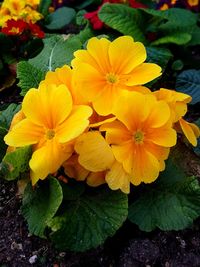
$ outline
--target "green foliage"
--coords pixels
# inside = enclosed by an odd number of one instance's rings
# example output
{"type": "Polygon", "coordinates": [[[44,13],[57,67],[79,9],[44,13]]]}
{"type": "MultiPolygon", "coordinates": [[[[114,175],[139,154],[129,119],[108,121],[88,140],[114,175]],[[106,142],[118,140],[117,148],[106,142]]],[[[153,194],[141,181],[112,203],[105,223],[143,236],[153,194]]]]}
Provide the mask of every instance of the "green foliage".
{"type": "Polygon", "coordinates": [[[41,0],[39,6],[39,11],[45,18],[49,12],[49,8],[52,2],[51,0],[41,0]]]}
{"type": "Polygon", "coordinates": [[[164,231],[173,230],[180,230],[189,226],[200,214],[200,187],[197,180],[193,177],[188,177],[181,171],[180,166],[178,169],[172,161],[168,160],[166,170],[162,173],[160,175],[159,179],[153,184],[145,187],[136,201],[129,206],[129,219],[134,223],[138,225],[141,230],[148,231],[152,231],[157,227],[164,231]]]}
{"type": "Polygon", "coordinates": [[[81,43],[79,39],[74,37],[69,37],[68,39],[64,39],[63,36],[59,35],[55,35],[44,40],[44,47],[40,54],[39,54],[34,58],[29,60],[29,63],[42,72],[52,71],[56,69],[58,67],[60,67],[66,64],[70,64],[71,61],[73,57],[73,54],[76,50],[81,48],[81,43]]]}
{"type": "MultiPolygon", "coordinates": [[[[19,110],[20,106],[16,104],[12,104],[8,106],[6,110],[0,111],[0,162],[1,162],[6,152],[7,146],[4,141],[3,139],[4,137],[7,133],[10,126],[11,121],[15,113],[17,113],[19,110]]],[[[0,168],[0,172],[1,174],[1,170],[0,168]]]]}
{"type": "Polygon", "coordinates": [[[47,24],[45,24],[45,27],[50,30],[56,30],[61,29],[67,25],[72,22],[72,21],[75,17],[76,13],[74,9],[72,8],[67,7],[63,7],[56,10],[52,13],[48,15],[47,20],[47,24]]]}
{"type": "Polygon", "coordinates": [[[144,21],[141,14],[139,10],[120,4],[104,4],[98,13],[99,18],[107,25],[125,35],[129,35],[133,37],[136,41],[142,41],[140,42],[146,43],[146,39],[145,38],[143,29],[144,21]]]}
{"type": "Polygon", "coordinates": [[[91,190],[91,192],[85,191],[77,185],[73,184],[72,186],[65,184],[63,187],[65,200],[62,206],[62,212],[49,223],[50,228],[55,231],[52,235],[52,239],[58,249],[69,249],[75,251],[83,251],[97,246],[103,243],[108,236],[112,236],[115,233],[125,220],[127,216],[127,196],[119,191],[111,191],[106,186],[91,190]],[[66,191],[65,187],[69,187],[66,191]]]}
{"type": "Polygon", "coordinates": [[[62,189],[59,183],[55,178],[52,177],[42,182],[35,188],[32,188],[31,184],[29,183],[26,188],[24,193],[22,206],[21,210],[23,215],[26,219],[28,221],[28,225],[30,233],[37,235],[41,237],[45,237],[45,230],[49,221],[51,220],[56,213],[62,201],[63,196],[62,193],[62,189]]]}
{"type": "Polygon", "coordinates": [[[143,8],[143,12],[147,13],[147,14],[151,15],[156,18],[156,17],[159,18],[159,22],[158,29],[165,31],[173,32],[173,31],[178,29],[184,31],[190,27],[196,24],[197,22],[197,16],[192,12],[188,10],[179,8],[169,8],[171,9],[164,10],[144,9],[143,8]]]}
{"type": "Polygon", "coordinates": [[[165,69],[169,61],[173,56],[170,50],[164,48],[146,47],[147,55],[147,59],[146,61],[151,63],[155,63],[162,67],[162,69],[165,69]]]}
{"type": "Polygon", "coordinates": [[[174,71],[179,71],[184,67],[184,63],[180,60],[175,60],[172,65],[173,66],[171,66],[174,71]]]}
{"type": "Polygon", "coordinates": [[[24,61],[22,61],[18,63],[17,68],[17,77],[19,80],[18,86],[21,88],[21,95],[24,96],[30,88],[36,88],[38,87],[40,82],[45,78],[45,73],[39,69],[29,63],[30,62],[24,61]],[[26,74],[29,73],[29,75],[26,74]]]}
{"type": "Polygon", "coordinates": [[[177,76],[176,85],[176,87],[175,85],[177,91],[185,93],[190,95],[191,97],[192,95],[192,104],[196,104],[196,103],[200,102],[200,70],[199,70],[189,69],[191,70],[186,70],[182,72],[177,76]]]}
{"type": "Polygon", "coordinates": [[[4,179],[9,180],[14,180],[20,177],[20,173],[21,174],[29,170],[29,161],[31,157],[32,153],[32,150],[30,146],[26,147],[19,148],[13,151],[6,154],[2,161],[0,165],[0,175],[3,176],[4,179]],[[1,172],[2,170],[2,174],[1,172]]]}
{"type": "Polygon", "coordinates": [[[186,44],[190,41],[192,37],[191,34],[187,33],[177,32],[175,32],[171,34],[160,38],[153,42],[152,41],[152,45],[159,45],[173,43],[178,45],[182,45],[186,44]]]}

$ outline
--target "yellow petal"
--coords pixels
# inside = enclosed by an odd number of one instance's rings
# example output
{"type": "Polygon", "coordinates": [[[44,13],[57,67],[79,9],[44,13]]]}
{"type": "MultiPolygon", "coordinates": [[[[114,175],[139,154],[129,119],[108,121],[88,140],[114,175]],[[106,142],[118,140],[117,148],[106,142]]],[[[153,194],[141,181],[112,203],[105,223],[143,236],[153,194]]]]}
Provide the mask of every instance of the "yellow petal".
{"type": "Polygon", "coordinates": [[[30,145],[38,143],[40,139],[44,136],[45,133],[43,128],[33,123],[27,119],[23,119],[23,120],[17,123],[12,129],[4,138],[5,143],[10,146],[18,147],[30,145]]]}
{"type": "Polygon", "coordinates": [[[150,63],[142,63],[141,65],[137,67],[131,72],[130,77],[127,82],[126,84],[129,86],[137,85],[141,85],[151,81],[160,76],[161,74],[161,67],[156,64],[150,63]]]}
{"type": "Polygon", "coordinates": [[[119,97],[119,92],[117,89],[117,88],[108,85],[106,86],[105,86],[101,93],[95,98],[93,102],[93,106],[96,112],[101,115],[104,116],[111,114],[112,114],[113,108],[116,102],[119,97]]]}
{"type": "Polygon", "coordinates": [[[95,172],[97,173],[92,172],[88,175],[87,179],[87,183],[89,186],[96,187],[105,183],[105,172],[95,172]]]}
{"type": "Polygon", "coordinates": [[[138,147],[135,154],[133,154],[133,159],[132,157],[133,162],[133,166],[132,170],[131,181],[133,184],[137,185],[141,182],[148,183],[155,181],[159,174],[160,166],[158,159],[152,154],[147,151],[144,147],[138,147]]]}
{"type": "Polygon", "coordinates": [[[171,113],[170,110],[170,109],[167,103],[163,101],[158,101],[154,103],[149,115],[145,123],[146,126],[145,127],[157,128],[162,126],[167,123],[167,122],[170,118],[171,113]]]}
{"type": "Polygon", "coordinates": [[[66,147],[65,149],[57,142],[56,138],[52,138],[54,139],[47,141],[45,145],[39,149],[34,152],[31,159],[29,163],[31,170],[31,176],[32,184],[34,185],[40,179],[45,179],[48,175],[53,173],[57,171],[66,159],[67,160],[71,155],[71,151],[68,153],[66,153],[66,147]]]}
{"type": "Polygon", "coordinates": [[[104,88],[106,85],[105,76],[100,73],[92,66],[88,64],[82,63],[81,63],[74,72],[74,78],[80,89],[79,89],[81,94],[84,94],[85,98],[89,100],[89,101],[93,101],[104,88]]]}
{"type": "Polygon", "coordinates": [[[142,63],[146,60],[146,52],[145,48],[143,44],[139,42],[134,42],[132,37],[130,36],[121,36],[116,39],[112,42],[111,43],[109,47],[109,54],[110,62],[113,68],[113,72],[116,73],[123,74],[121,73],[126,74],[130,72],[136,67],[142,63]]]}
{"type": "Polygon", "coordinates": [[[86,169],[94,172],[103,171],[109,169],[114,161],[114,157],[111,148],[99,132],[95,131],[93,132],[89,132],[82,135],[78,138],[76,143],[75,146],[75,150],[79,155],[79,163],[86,169]]]}
{"type": "Polygon", "coordinates": [[[47,128],[52,129],[56,127],[59,124],[63,122],[71,111],[72,107],[72,99],[71,95],[69,91],[65,85],[61,85],[57,87],[56,85],[51,85],[41,84],[38,90],[36,89],[30,89],[26,95],[22,104],[22,110],[26,116],[29,119],[36,124],[44,126],[47,128]]]}
{"type": "Polygon", "coordinates": [[[101,72],[106,73],[109,69],[110,71],[110,64],[108,56],[108,52],[109,46],[111,42],[108,39],[104,38],[99,39],[95,37],[93,37],[88,41],[87,48],[88,52],[96,62],[101,72]]]}
{"type": "Polygon", "coordinates": [[[66,175],[71,178],[75,178],[78,181],[84,181],[87,177],[89,175],[89,171],[84,168],[79,164],[78,159],[78,155],[76,154],[74,155],[72,155],[68,160],[63,163],[64,170],[66,175]]]}
{"type": "MultiPolygon", "coordinates": [[[[149,114],[149,107],[146,96],[142,94],[137,92],[124,91],[120,93],[120,96],[116,102],[116,104],[113,109],[113,114],[122,122],[123,122],[130,131],[135,131],[138,127],[140,128],[141,127],[141,123],[146,119],[149,114]]],[[[154,97],[153,98],[154,102],[156,101],[154,97]]]]}
{"type": "Polygon", "coordinates": [[[132,139],[132,135],[124,125],[119,121],[113,121],[115,122],[107,123],[103,124],[100,128],[100,131],[106,131],[106,141],[110,144],[114,145],[119,144],[119,145],[131,139],[132,139]]]}
{"type": "Polygon", "coordinates": [[[197,146],[197,139],[195,134],[196,130],[195,129],[195,133],[193,129],[194,127],[195,126],[190,126],[192,125],[183,119],[180,119],[179,122],[182,130],[184,134],[188,140],[193,146],[197,146]]]}
{"type": "Polygon", "coordinates": [[[124,169],[123,168],[122,164],[121,164],[116,161],[115,161],[111,168],[106,174],[106,175],[105,179],[108,184],[109,187],[113,190],[121,189],[121,191],[127,194],[130,193],[130,175],[126,173],[124,169]]]}
{"type": "Polygon", "coordinates": [[[57,126],[56,133],[60,143],[64,143],[68,142],[82,134],[84,130],[88,127],[89,123],[89,117],[90,117],[92,113],[92,109],[88,106],[80,105],[76,105],[78,106],[74,106],[71,113],[67,119],[61,124],[60,124],[58,128],[57,126]]]}
{"type": "Polygon", "coordinates": [[[171,147],[175,145],[176,144],[177,136],[176,131],[173,129],[168,127],[164,127],[163,125],[163,127],[151,129],[148,130],[147,139],[147,140],[152,142],[155,144],[166,147],[171,147]]]}

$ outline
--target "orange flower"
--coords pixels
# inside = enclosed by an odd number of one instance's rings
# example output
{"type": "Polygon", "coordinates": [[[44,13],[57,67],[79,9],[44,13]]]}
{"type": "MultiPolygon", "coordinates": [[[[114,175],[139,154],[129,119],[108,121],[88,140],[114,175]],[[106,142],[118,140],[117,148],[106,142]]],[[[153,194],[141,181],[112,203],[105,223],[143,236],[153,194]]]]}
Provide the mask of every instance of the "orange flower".
{"type": "Polygon", "coordinates": [[[72,61],[72,65],[75,71],[74,74],[75,79],[80,87],[81,92],[86,96],[88,100],[92,102],[95,110],[101,115],[107,115],[112,113],[113,104],[118,97],[120,91],[124,89],[138,91],[143,90],[140,85],[144,84],[152,80],[161,75],[161,69],[158,65],[150,63],[143,63],[146,59],[146,51],[144,45],[138,42],[134,42],[133,38],[129,36],[122,36],[111,42],[104,38],[99,39],[94,37],[89,40],[87,46],[87,50],[79,50],[74,53],[75,57],[72,61]]]}
{"type": "Polygon", "coordinates": [[[89,123],[88,119],[92,112],[91,108],[87,106],[73,106],[72,98],[70,93],[66,86],[62,85],[58,86],[41,84],[38,89],[30,89],[24,98],[22,105],[22,111],[26,117],[14,126],[4,139],[9,146],[20,147],[31,145],[33,145],[33,154],[29,163],[31,170],[31,177],[33,186],[39,179],[45,179],[48,174],[56,172],[65,160],[69,158],[73,152],[72,141],[77,137],[85,130],[89,123]]]}
{"type": "Polygon", "coordinates": [[[131,177],[131,181],[134,185],[138,185],[142,182],[149,183],[153,182],[158,176],[160,171],[165,168],[164,161],[168,156],[169,152],[169,147],[176,145],[176,131],[172,127],[172,123],[170,119],[170,110],[167,104],[163,101],[157,101],[155,97],[151,95],[145,95],[135,92],[124,91],[117,102],[113,112],[117,119],[116,121],[100,126],[100,131],[106,131],[106,141],[112,146],[112,150],[117,161],[121,163],[124,169],[131,177]]]}

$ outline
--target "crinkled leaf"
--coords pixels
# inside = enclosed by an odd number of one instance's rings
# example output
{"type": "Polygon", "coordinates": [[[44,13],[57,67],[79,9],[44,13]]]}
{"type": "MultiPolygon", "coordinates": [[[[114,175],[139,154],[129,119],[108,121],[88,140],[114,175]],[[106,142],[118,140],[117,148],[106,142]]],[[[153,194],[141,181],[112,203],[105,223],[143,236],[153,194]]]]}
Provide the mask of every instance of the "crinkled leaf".
{"type": "Polygon", "coordinates": [[[54,36],[44,39],[44,47],[40,54],[39,54],[34,58],[29,60],[29,63],[35,67],[46,73],[46,72],[50,70],[52,71],[56,69],[58,67],[60,67],[66,64],[70,64],[73,57],[73,54],[76,50],[81,48],[81,43],[79,39],[74,37],[71,37],[67,39],[64,39],[64,37],[60,35],[54,35],[54,36]]]}
{"type": "Polygon", "coordinates": [[[161,30],[170,31],[175,31],[173,30],[179,31],[177,30],[182,31],[184,32],[186,28],[190,27],[196,24],[197,22],[197,18],[196,14],[188,10],[179,8],[169,8],[171,9],[164,10],[144,9],[143,8],[143,12],[147,13],[155,17],[157,17],[163,19],[161,23],[160,21],[158,28],[161,30]]]}
{"type": "Polygon", "coordinates": [[[22,96],[26,96],[25,95],[30,88],[36,88],[38,87],[40,82],[45,78],[45,73],[46,72],[42,71],[29,63],[30,62],[24,61],[22,61],[18,63],[17,68],[17,77],[19,80],[18,86],[22,89],[21,94],[22,96]]]}
{"type": "Polygon", "coordinates": [[[0,165],[0,173],[3,172],[3,176],[1,173],[1,177],[2,175],[4,179],[9,180],[13,180],[17,178],[19,178],[20,174],[25,172],[29,170],[29,161],[31,157],[32,151],[31,147],[27,146],[29,147],[25,147],[19,148],[14,151],[7,153],[3,159],[0,165]]]}
{"type": "Polygon", "coordinates": [[[50,221],[56,213],[58,209],[62,202],[63,195],[62,194],[62,189],[57,179],[52,177],[41,182],[34,189],[29,182],[26,188],[24,193],[22,206],[21,210],[23,215],[28,222],[28,226],[30,233],[41,237],[45,237],[45,228],[47,227],[48,221],[50,221]]]}
{"type": "Polygon", "coordinates": [[[173,32],[172,34],[162,37],[151,43],[153,45],[158,45],[172,43],[179,45],[187,44],[191,39],[192,38],[191,34],[182,32],[173,32]]]}
{"type": "Polygon", "coordinates": [[[200,187],[197,180],[193,177],[188,177],[179,169],[169,160],[168,160],[166,169],[160,176],[155,184],[146,186],[136,201],[131,204],[129,208],[129,219],[134,223],[138,225],[141,230],[146,231],[152,231],[157,227],[164,231],[173,230],[180,230],[185,228],[192,224],[193,220],[197,218],[200,214],[200,187]]]}
{"type": "Polygon", "coordinates": [[[192,104],[196,104],[196,103],[200,102],[200,70],[190,69],[191,70],[186,70],[182,72],[177,76],[176,85],[176,87],[175,85],[177,91],[182,92],[191,96],[192,96],[192,104]]]}
{"type": "Polygon", "coordinates": [[[146,61],[151,63],[155,63],[162,67],[163,70],[167,65],[169,61],[173,56],[170,50],[164,48],[146,47],[147,55],[147,59],[146,61]]]}
{"type": "Polygon", "coordinates": [[[63,203],[63,212],[58,216],[53,219],[50,223],[51,228],[56,231],[52,235],[52,239],[56,246],[58,248],[62,250],[67,249],[75,251],[84,251],[91,248],[96,247],[104,242],[107,237],[111,236],[115,233],[125,220],[127,216],[127,195],[126,195],[119,191],[112,191],[105,187],[100,187],[91,191],[90,193],[86,191],[75,200],[68,200],[63,203]]]}
{"type": "Polygon", "coordinates": [[[140,41],[144,43],[146,42],[145,35],[144,37],[143,29],[144,21],[142,15],[138,9],[136,9],[120,4],[104,4],[98,13],[99,18],[107,25],[125,35],[129,35],[133,37],[136,41],[140,41]]]}
{"type": "Polygon", "coordinates": [[[53,13],[49,14],[47,18],[48,24],[45,25],[46,28],[50,30],[56,30],[61,29],[65,26],[69,24],[75,17],[76,13],[74,9],[69,7],[63,7],[54,11],[53,13]]]}
{"type": "Polygon", "coordinates": [[[192,37],[189,43],[187,44],[191,46],[199,45],[200,43],[200,27],[196,25],[193,27],[193,28],[191,33],[192,37]]]}

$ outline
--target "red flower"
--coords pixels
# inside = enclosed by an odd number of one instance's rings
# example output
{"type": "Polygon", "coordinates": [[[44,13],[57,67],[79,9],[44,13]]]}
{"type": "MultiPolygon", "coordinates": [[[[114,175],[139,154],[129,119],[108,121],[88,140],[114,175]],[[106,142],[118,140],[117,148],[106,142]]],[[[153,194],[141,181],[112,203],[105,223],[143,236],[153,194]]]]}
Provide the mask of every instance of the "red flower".
{"type": "Polygon", "coordinates": [[[104,23],[99,19],[98,15],[98,11],[100,8],[99,6],[98,10],[91,12],[86,13],[84,16],[85,18],[89,20],[92,25],[93,29],[98,30],[99,30],[103,27],[104,23]]]}
{"type": "Polygon", "coordinates": [[[37,37],[40,38],[44,38],[45,34],[37,24],[33,24],[31,21],[28,25],[29,30],[30,30],[32,35],[37,37]]]}
{"type": "Polygon", "coordinates": [[[27,23],[22,20],[17,20],[11,19],[6,22],[6,26],[1,29],[2,33],[9,35],[18,35],[22,34],[22,32],[26,29],[27,23]]]}
{"type": "Polygon", "coordinates": [[[133,8],[147,8],[147,6],[141,3],[134,0],[129,0],[129,5],[133,8]]]}

